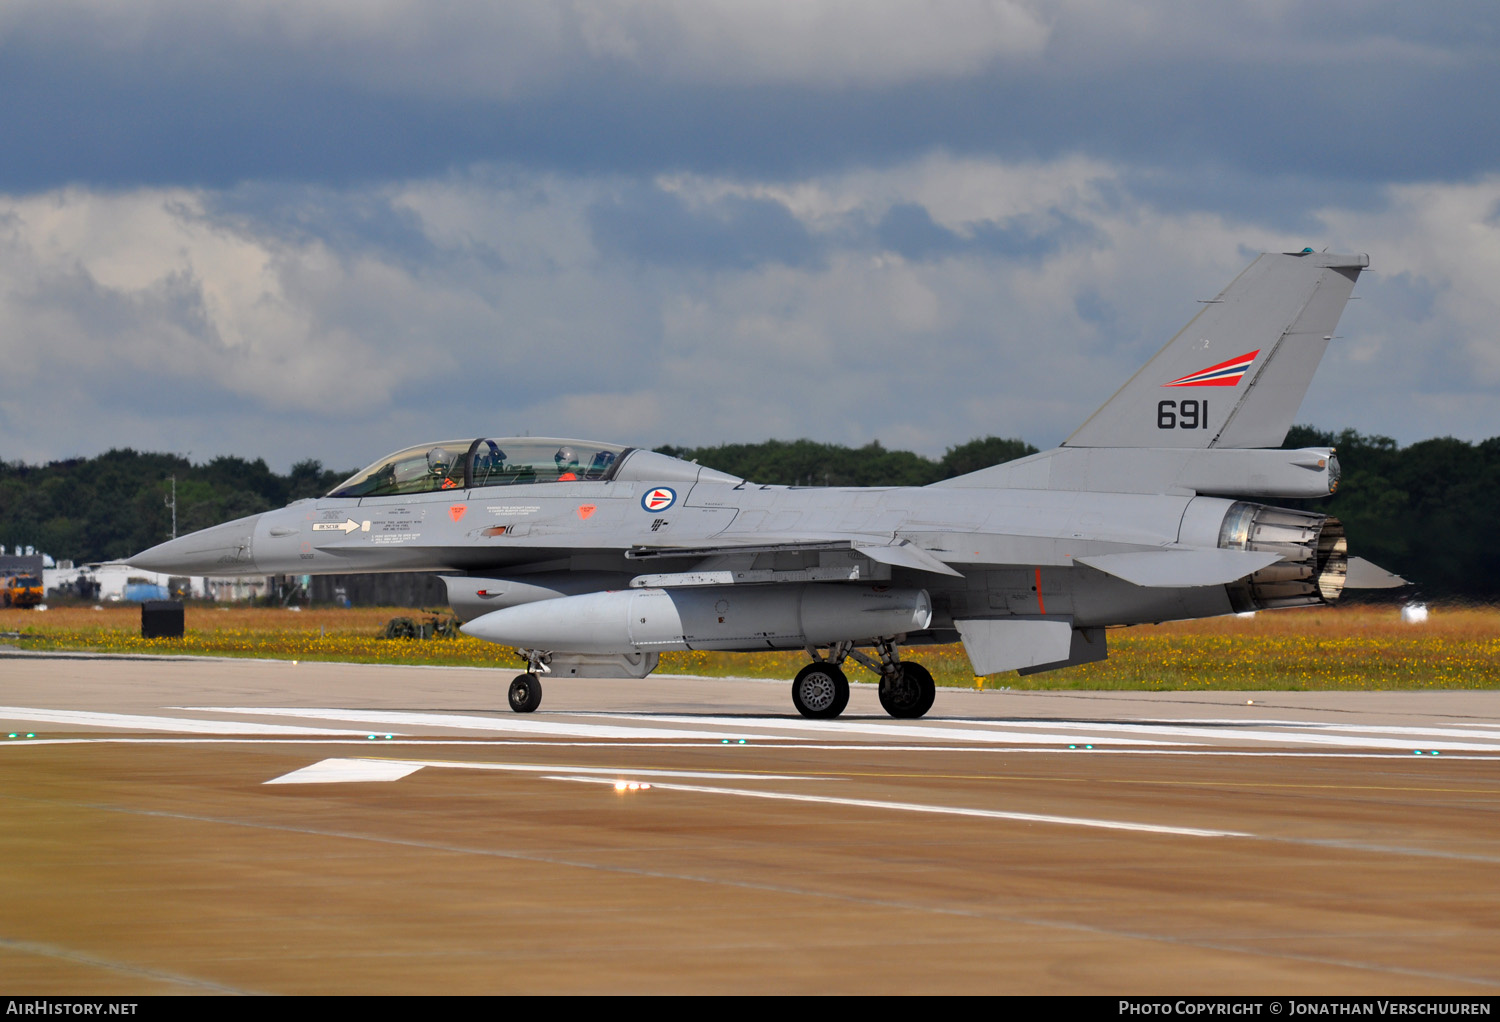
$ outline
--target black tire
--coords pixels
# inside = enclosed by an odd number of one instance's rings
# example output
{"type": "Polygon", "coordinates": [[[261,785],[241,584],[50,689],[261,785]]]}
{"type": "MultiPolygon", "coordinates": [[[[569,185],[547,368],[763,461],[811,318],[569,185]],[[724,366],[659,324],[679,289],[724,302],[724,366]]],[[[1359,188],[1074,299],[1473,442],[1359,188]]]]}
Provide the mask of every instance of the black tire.
{"type": "Polygon", "coordinates": [[[900,719],[913,719],[922,717],[932,706],[935,700],[935,683],[928,671],[918,663],[902,661],[898,664],[899,674],[895,677],[882,677],[879,688],[879,698],[882,706],[890,716],[900,719]]]}
{"type": "Polygon", "coordinates": [[[920,718],[930,711],[935,701],[935,682],[929,671],[917,662],[902,662],[901,666],[906,673],[916,676],[914,682],[918,686],[923,694],[915,716],[920,718]]]}
{"type": "Polygon", "coordinates": [[[511,709],[518,713],[532,713],[541,705],[542,689],[538,678],[535,674],[527,673],[516,677],[510,685],[508,696],[511,709]]]}
{"type": "Polygon", "coordinates": [[[844,672],[836,665],[825,662],[815,662],[803,668],[796,676],[792,684],[792,697],[794,705],[801,716],[817,719],[826,719],[838,717],[847,706],[849,698],[849,685],[844,672]]]}

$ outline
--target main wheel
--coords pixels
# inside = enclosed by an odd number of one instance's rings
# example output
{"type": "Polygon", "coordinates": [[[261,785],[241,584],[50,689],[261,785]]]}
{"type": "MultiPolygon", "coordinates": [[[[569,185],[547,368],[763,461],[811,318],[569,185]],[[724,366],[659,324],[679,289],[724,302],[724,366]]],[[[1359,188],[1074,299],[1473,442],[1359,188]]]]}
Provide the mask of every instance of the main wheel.
{"type": "Polygon", "coordinates": [[[527,673],[518,676],[511,682],[508,695],[510,707],[517,713],[529,713],[535,711],[541,703],[542,689],[538,678],[535,674],[527,673]]]}
{"type": "Polygon", "coordinates": [[[792,697],[795,707],[802,716],[819,719],[838,717],[846,707],[849,699],[849,686],[844,672],[836,665],[825,662],[815,662],[803,668],[796,676],[792,685],[792,697]]]}
{"type": "Polygon", "coordinates": [[[928,671],[916,662],[903,661],[898,664],[899,672],[895,677],[887,676],[882,678],[879,688],[879,698],[882,706],[892,717],[906,719],[920,718],[930,709],[935,700],[935,683],[928,671]]]}
{"type": "Polygon", "coordinates": [[[931,709],[935,701],[935,682],[929,671],[918,663],[907,661],[902,663],[903,670],[915,677],[915,684],[919,686],[922,694],[921,700],[914,716],[922,717],[931,709]]]}

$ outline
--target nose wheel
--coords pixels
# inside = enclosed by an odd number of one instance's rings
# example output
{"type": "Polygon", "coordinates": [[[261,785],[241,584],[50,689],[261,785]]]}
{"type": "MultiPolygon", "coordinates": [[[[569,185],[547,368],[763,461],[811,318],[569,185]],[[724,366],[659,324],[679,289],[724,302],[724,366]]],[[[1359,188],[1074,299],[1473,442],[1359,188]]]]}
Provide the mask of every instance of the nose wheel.
{"type": "Polygon", "coordinates": [[[541,684],[536,674],[526,673],[516,677],[510,684],[508,698],[511,709],[518,713],[532,713],[540,706],[542,695],[541,684]]]}

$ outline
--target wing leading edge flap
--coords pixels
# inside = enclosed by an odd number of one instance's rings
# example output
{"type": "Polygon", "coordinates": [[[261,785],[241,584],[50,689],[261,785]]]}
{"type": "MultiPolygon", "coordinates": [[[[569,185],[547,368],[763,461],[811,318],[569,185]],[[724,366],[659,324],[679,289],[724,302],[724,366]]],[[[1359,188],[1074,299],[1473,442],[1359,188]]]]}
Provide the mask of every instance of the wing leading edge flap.
{"type": "Polygon", "coordinates": [[[1184,588],[1227,584],[1245,577],[1281,559],[1281,555],[1271,552],[1218,549],[1178,550],[1159,550],[1083,556],[1075,558],[1076,562],[1092,567],[1138,586],[1158,588],[1184,588]]]}
{"type": "Polygon", "coordinates": [[[1073,627],[1069,617],[1052,620],[1020,618],[1016,619],[992,619],[958,620],[954,622],[976,675],[987,675],[1045,664],[1052,664],[1069,659],[1073,640],[1073,627]]]}
{"type": "Polygon", "coordinates": [[[883,546],[865,545],[855,543],[852,548],[858,553],[875,561],[893,566],[963,578],[960,572],[955,570],[924,549],[904,541],[900,544],[883,546]]]}

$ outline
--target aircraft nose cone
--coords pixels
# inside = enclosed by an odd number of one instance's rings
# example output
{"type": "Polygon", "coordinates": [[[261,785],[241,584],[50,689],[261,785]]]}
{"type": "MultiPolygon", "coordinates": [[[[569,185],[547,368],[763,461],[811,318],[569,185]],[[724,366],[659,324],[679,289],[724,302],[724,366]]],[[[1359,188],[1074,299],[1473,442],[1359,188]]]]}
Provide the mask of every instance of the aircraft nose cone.
{"type": "Polygon", "coordinates": [[[259,515],[253,515],[190,534],[152,547],[129,558],[127,563],[141,569],[168,574],[189,575],[239,574],[256,569],[251,545],[259,515]]]}

